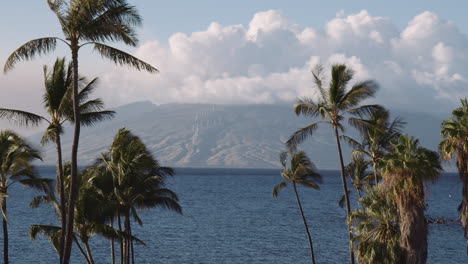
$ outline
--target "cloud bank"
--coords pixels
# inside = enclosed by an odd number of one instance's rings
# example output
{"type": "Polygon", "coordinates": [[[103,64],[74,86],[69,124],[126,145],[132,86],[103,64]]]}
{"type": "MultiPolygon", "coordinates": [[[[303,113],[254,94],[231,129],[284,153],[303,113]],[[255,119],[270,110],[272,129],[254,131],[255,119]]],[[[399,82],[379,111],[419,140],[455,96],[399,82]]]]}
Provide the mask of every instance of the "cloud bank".
{"type": "Polygon", "coordinates": [[[247,25],[224,25],[214,22],[202,31],[189,34],[179,33],[173,34],[166,43],[151,41],[143,43],[134,54],[159,68],[161,73],[155,76],[119,68],[115,68],[103,76],[100,92],[111,104],[119,104],[146,99],[158,103],[176,102],[234,104],[277,103],[292,102],[297,96],[313,96],[311,69],[318,63],[329,65],[336,63],[346,63],[356,71],[355,80],[376,79],[381,87],[376,100],[380,103],[390,104],[394,107],[433,109],[435,104],[449,109],[456,105],[459,97],[468,96],[468,40],[452,22],[443,20],[436,13],[424,12],[414,17],[403,30],[399,30],[388,18],[372,16],[365,10],[345,16],[341,12],[322,29],[307,27],[295,24],[279,11],[270,11],[256,13],[247,25]]]}

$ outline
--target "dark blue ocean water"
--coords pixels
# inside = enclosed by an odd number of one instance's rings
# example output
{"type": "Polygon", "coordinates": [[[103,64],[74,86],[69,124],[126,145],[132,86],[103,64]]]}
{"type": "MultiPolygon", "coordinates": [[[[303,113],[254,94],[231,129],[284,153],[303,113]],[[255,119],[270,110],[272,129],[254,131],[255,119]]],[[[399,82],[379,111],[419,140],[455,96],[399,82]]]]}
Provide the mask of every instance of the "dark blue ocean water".
{"type": "MultiPolygon", "coordinates": [[[[291,188],[287,188],[282,192],[277,200],[272,199],[271,192],[274,185],[282,180],[277,170],[227,169],[178,169],[176,176],[168,181],[168,186],[179,194],[184,212],[183,216],[158,209],[142,212],[140,216],[145,224],[141,227],[134,226],[135,235],[146,242],[146,246],[136,246],[137,263],[213,263],[309,263],[307,240],[291,188]]],[[[309,221],[318,263],[347,263],[348,259],[345,211],[336,204],[343,192],[337,171],[322,171],[324,182],[319,191],[303,188],[299,189],[305,213],[309,221]]],[[[27,206],[34,195],[31,190],[15,185],[8,200],[11,263],[57,263],[57,256],[48,241],[42,237],[33,241],[29,239],[27,232],[30,224],[59,224],[52,214],[52,209],[46,207],[31,209],[27,206]]],[[[429,247],[429,263],[468,263],[462,229],[460,223],[430,224],[429,247]]],[[[457,174],[444,174],[436,184],[429,184],[427,217],[457,218],[457,208],[460,198],[461,187],[457,174]]],[[[97,263],[110,263],[109,241],[97,237],[92,239],[92,250],[97,263]]],[[[43,177],[54,177],[54,168],[41,166],[40,171],[43,177]]],[[[85,263],[74,246],[73,263],[85,263]]],[[[356,209],[356,201],[351,205],[356,209]]]]}

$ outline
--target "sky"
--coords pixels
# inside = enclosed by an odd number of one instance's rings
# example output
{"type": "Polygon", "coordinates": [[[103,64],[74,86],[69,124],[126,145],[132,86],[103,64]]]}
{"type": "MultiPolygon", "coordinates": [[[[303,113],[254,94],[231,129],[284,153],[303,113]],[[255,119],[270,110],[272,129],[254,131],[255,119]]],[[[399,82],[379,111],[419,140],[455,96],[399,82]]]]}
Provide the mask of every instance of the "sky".
{"type": "MultiPolygon", "coordinates": [[[[140,43],[134,48],[118,44],[114,45],[150,63],[161,71],[155,75],[115,66],[87,48],[80,51],[80,73],[89,78],[99,77],[99,87],[95,95],[102,98],[110,108],[137,101],[148,100],[158,104],[168,103],[267,104],[292,104],[298,96],[314,96],[311,71],[319,62],[326,68],[335,63],[344,63],[356,70],[355,82],[374,78],[381,86],[374,101],[393,109],[429,112],[449,111],[458,106],[460,97],[468,96],[468,34],[468,1],[397,0],[393,1],[280,1],[276,0],[236,1],[203,0],[195,1],[180,1],[130,0],[131,4],[136,6],[144,20],[143,27],[138,29],[140,43]]],[[[0,63],[2,67],[9,54],[26,41],[45,36],[61,36],[59,25],[43,0],[19,0],[2,3],[0,16],[0,63]]],[[[0,74],[0,107],[15,108],[42,113],[41,100],[43,89],[42,64],[51,65],[57,56],[70,56],[65,47],[60,47],[48,56],[18,64],[14,70],[6,74],[0,74]]]]}

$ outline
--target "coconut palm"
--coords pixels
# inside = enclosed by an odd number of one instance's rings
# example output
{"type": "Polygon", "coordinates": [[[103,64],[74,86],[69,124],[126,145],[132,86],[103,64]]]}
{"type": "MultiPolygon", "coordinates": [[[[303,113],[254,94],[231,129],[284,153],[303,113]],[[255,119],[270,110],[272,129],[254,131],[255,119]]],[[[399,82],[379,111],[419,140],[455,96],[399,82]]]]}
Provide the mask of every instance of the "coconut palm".
{"type": "Polygon", "coordinates": [[[365,188],[366,196],[359,199],[363,209],[353,211],[350,217],[351,224],[353,225],[355,235],[353,239],[356,246],[356,257],[359,263],[367,264],[374,263],[392,264],[396,263],[400,263],[402,250],[399,243],[400,237],[400,232],[398,222],[398,213],[394,201],[386,188],[381,183],[373,186],[369,186],[365,188]]]}
{"type": "Polygon", "coordinates": [[[462,191],[462,200],[459,207],[460,219],[464,228],[464,234],[467,239],[468,237],[468,101],[466,98],[461,100],[462,106],[455,109],[452,113],[452,118],[443,121],[441,134],[443,139],[439,145],[439,152],[442,158],[446,160],[450,160],[456,156],[456,163],[460,178],[463,184],[462,191]]]}
{"type": "Polygon", "coordinates": [[[34,168],[31,164],[32,161],[41,159],[39,152],[33,148],[22,138],[12,131],[8,130],[0,131],[0,205],[2,214],[3,230],[4,263],[9,264],[8,246],[9,242],[8,233],[7,206],[7,198],[9,194],[8,190],[13,184],[17,183],[38,189],[44,189],[50,180],[37,178],[34,168]]]}
{"type": "MultiPolygon", "coordinates": [[[[112,211],[111,205],[104,199],[92,184],[90,178],[94,176],[92,166],[80,173],[78,179],[79,191],[75,208],[74,234],[73,235],[75,243],[88,264],[94,264],[95,262],[90,248],[89,241],[94,235],[99,235],[106,238],[124,237],[123,233],[109,226],[105,223],[108,216],[112,211]]],[[[47,237],[51,242],[58,254],[60,250],[61,227],[50,225],[32,225],[29,230],[29,234],[32,239],[36,239],[37,235],[41,234],[47,237]]],[[[60,204],[57,200],[53,191],[47,190],[43,195],[35,197],[31,203],[31,207],[35,208],[44,203],[53,205],[56,209],[57,218],[60,218],[60,204]]],[[[64,167],[65,180],[64,183],[67,190],[70,182],[70,163],[67,163],[64,167]]],[[[135,240],[139,243],[144,243],[133,236],[129,239],[135,240]]]]}
{"type": "Polygon", "coordinates": [[[403,135],[393,142],[392,141],[391,151],[383,156],[378,162],[378,166],[381,167],[382,178],[382,182],[391,192],[398,210],[400,229],[400,245],[403,250],[403,259],[402,263],[426,263],[427,257],[427,223],[424,213],[425,207],[424,182],[431,180],[435,180],[439,175],[442,169],[440,165],[438,154],[420,146],[418,140],[407,135],[403,135]]]}
{"type": "Polygon", "coordinates": [[[297,184],[315,189],[319,189],[319,183],[322,183],[321,175],[317,172],[314,165],[304,152],[290,153],[290,164],[288,168],[288,153],[283,151],[280,155],[280,161],[283,167],[283,170],[280,175],[283,177],[284,181],[276,185],[273,190],[273,197],[276,198],[281,190],[289,184],[292,184],[296,199],[307,235],[310,249],[311,259],[311,263],[314,264],[315,260],[312,240],[304,213],[302,207],[297,189],[297,184]]]}
{"type": "Polygon", "coordinates": [[[352,155],[366,155],[372,165],[375,183],[378,183],[379,176],[378,169],[376,165],[378,159],[382,157],[388,149],[392,140],[400,136],[401,130],[406,123],[404,122],[402,117],[398,117],[390,122],[390,114],[388,110],[382,108],[369,114],[367,121],[372,125],[363,126],[360,132],[361,142],[359,142],[346,135],[341,136],[354,148],[352,155]]]}
{"type": "Polygon", "coordinates": [[[357,154],[351,156],[351,162],[345,167],[346,175],[348,175],[351,181],[351,183],[356,190],[359,198],[362,198],[362,193],[365,187],[369,186],[370,179],[369,175],[366,170],[367,170],[369,166],[369,162],[365,160],[362,155],[357,154]]]}
{"type": "MultiPolygon", "coordinates": [[[[58,58],[51,69],[45,65],[44,68],[44,81],[45,91],[43,97],[43,101],[48,117],[43,116],[20,110],[0,108],[0,118],[5,118],[23,126],[36,126],[43,122],[47,123],[47,128],[43,135],[41,143],[44,145],[51,141],[56,144],[57,158],[57,189],[60,195],[61,211],[60,215],[65,216],[66,203],[65,192],[63,185],[63,167],[61,141],[61,135],[64,129],[63,126],[66,121],[73,121],[73,110],[71,94],[72,82],[72,64],[70,63],[66,67],[65,58],[58,58]]],[[[81,77],[79,84],[79,94],[78,92],[81,125],[89,126],[105,119],[109,119],[113,117],[115,111],[102,111],[104,105],[101,99],[96,99],[88,100],[89,95],[93,92],[98,83],[97,77],[88,83],[84,77],[81,77]]],[[[62,229],[65,230],[65,217],[61,217],[62,221],[62,229]]],[[[61,244],[63,246],[64,233],[62,232],[61,244]]]]}
{"type": "Polygon", "coordinates": [[[119,230],[122,230],[128,237],[121,242],[121,260],[125,264],[131,263],[130,258],[134,264],[134,252],[132,240],[127,238],[133,236],[130,219],[132,217],[138,224],[142,225],[142,221],[138,215],[137,209],[145,209],[149,208],[160,207],[180,213],[183,212],[178,202],[178,196],[172,191],[164,187],[166,177],[174,174],[173,169],[166,167],[162,167],[159,163],[147,149],[144,143],[136,136],[126,129],[120,129],[115,137],[111,146],[107,152],[102,154],[97,163],[97,169],[98,173],[91,180],[95,186],[109,202],[115,204],[115,216],[117,220],[119,230]]]}
{"type": "Polygon", "coordinates": [[[77,191],[77,155],[79,142],[80,126],[78,87],[79,77],[78,61],[79,49],[90,44],[101,56],[109,59],[118,64],[131,66],[139,70],[145,70],[149,72],[157,72],[156,68],[133,56],[103,43],[110,41],[119,41],[131,46],[136,46],[138,41],[135,31],[135,27],[141,25],[141,19],[135,7],[128,4],[126,0],[47,0],[48,5],[59,21],[64,37],[48,37],[31,40],[21,46],[10,55],[4,66],[4,72],[11,70],[19,61],[33,59],[36,55],[45,54],[55,50],[58,41],[65,43],[70,48],[73,67],[73,74],[72,83],[73,113],[75,121],[71,158],[72,169],[71,174],[71,188],[67,211],[67,225],[63,255],[61,259],[62,264],[69,263],[71,253],[75,198],[77,191]]]}
{"type": "MultiPolygon", "coordinates": [[[[322,120],[313,123],[296,131],[287,141],[288,147],[293,148],[313,134],[318,128],[321,123],[325,123],[331,125],[335,136],[341,173],[342,186],[346,204],[347,216],[349,217],[351,210],[347,185],[345,177],[345,171],[339,133],[345,131],[342,121],[347,118],[351,126],[361,129],[370,124],[361,117],[382,108],[378,105],[360,105],[362,101],[374,96],[378,87],[377,83],[371,80],[362,81],[352,86],[351,89],[347,90],[348,83],[352,80],[354,74],[353,70],[342,64],[334,64],[331,70],[331,78],[327,89],[324,83],[325,82],[323,68],[319,65],[312,72],[318,93],[318,98],[299,98],[294,108],[296,115],[303,115],[308,117],[315,118],[320,116],[322,120]]],[[[348,226],[350,245],[350,263],[354,263],[353,249],[351,241],[352,237],[351,227],[348,226]]]]}

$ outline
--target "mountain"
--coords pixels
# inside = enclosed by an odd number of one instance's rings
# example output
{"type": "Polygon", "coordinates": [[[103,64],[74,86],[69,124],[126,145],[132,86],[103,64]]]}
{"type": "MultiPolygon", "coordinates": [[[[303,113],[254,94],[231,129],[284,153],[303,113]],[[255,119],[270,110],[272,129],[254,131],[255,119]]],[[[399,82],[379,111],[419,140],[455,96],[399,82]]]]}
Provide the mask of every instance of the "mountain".
{"type": "MultiPolygon", "coordinates": [[[[111,144],[113,137],[120,128],[125,127],[131,130],[140,137],[163,165],[182,167],[221,167],[266,168],[279,167],[278,155],[284,148],[284,142],[296,130],[311,123],[308,119],[295,116],[291,106],[277,105],[222,105],[200,104],[173,104],[155,105],[149,102],[138,102],[116,108],[116,117],[91,128],[83,128],[80,140],[79,155],[80,164],[90,164],[111,144]]],[[[335,141],[330,127],[323,125],[315,135],[304,142],[300,148],[307,152],[319,169],[336,169],[338,165],[335,141]]],[[[421,139],[421,143],[428,148],[436,149],[439,140],[440,123],[445,117],[421,113],[403,113],[398,114],[405,116],[408,123],[406,131],[421,139]]],[[[52,165],[55,161],[55,150],[53,144],[44,148],[45,163],[52,165]]],[[[63,138],[63,147],[66,158],[71,149],[71,130],[69,126],[63,138]]],[[[30,137],[31,142],[40,142],[41,133],[30,137]]],[[[348,128],[347,133],[352,136],[356,136],[356,132],[348,128]]],[[[349,148],[345,146],[345,158],[349,157],[349,148]]]]}

